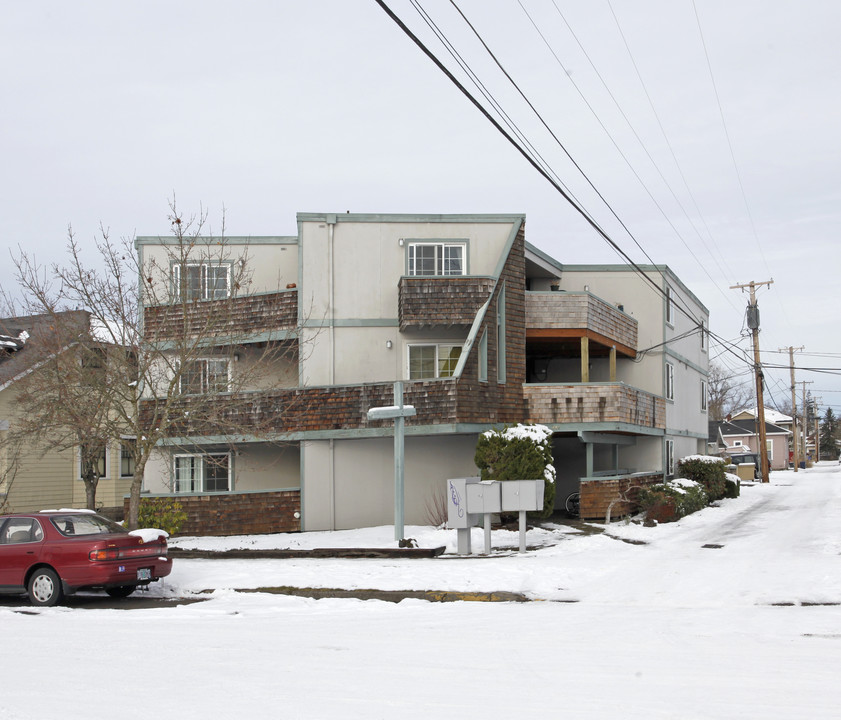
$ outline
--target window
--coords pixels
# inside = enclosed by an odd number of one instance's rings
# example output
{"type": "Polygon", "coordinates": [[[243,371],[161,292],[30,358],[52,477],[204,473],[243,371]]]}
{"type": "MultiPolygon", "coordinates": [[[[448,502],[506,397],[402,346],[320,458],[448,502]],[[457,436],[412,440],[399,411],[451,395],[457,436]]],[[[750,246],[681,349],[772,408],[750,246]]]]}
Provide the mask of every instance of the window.
{"type": "Polygon", "coordinates": [[[0,544],[17,544],[35,542],[41,541],[44,537],[42,529],[39,522],[34,519],[28,518],[10,518],[2,528],[2,532],[0,532],[0,544]]]}
{"type": "Polygon", "coordinates": [[[465,245],[461,243],[409,243],[408,274],[412,276],[430,276],[441,275],[448,276],[465,274],[465,245]]]}
{"type": "Polygon", "coordinates": [[[666,286],[666,322],[670,325],[674,326],[674,308],[672,288],[666,286]]]}
{"type": "Polygon", "coordinates": [[[488,378],[488,361],[487,354],[488,350],[487,329],[485,329],[482,334],[480,339],[478,353],[478,378],[479,382],[487,382],[488,378]]]}
{"type": "Polygon", "coordinates": [[[174,492],[179,493],[210,492],[224,492],[230,490],[230,455],[226,453],[210,453],[191,455],[176,455],[174,459],[174,492]]]}
{"type": "Polygon", "coordinates": [[[496,308],[497,316],[497,379],[499,383],[506,383],[506,377],[506,289],[503,283],[498,296],[496,308]]]}
{"type": "Polygon", "coordinates": [[[79,449],[78,454],[78,478],[82,479],[89,476],[94,473],[100,478],[107,476],[108,465],[107,458],[107,448],[105,444],[98,445],[90,444],[79,449]],[[88,463],[88,467],[84,466],[88,463]]]}
{"type": "Polygon", "coordinates": [[[229,359],[204,358],[185,363],[181,370],[180,385],[180,393],[185,394],[203,394],[225,392],[229,391],[229,359]]]}
{"type": "Polygon", "coordinates": [[[430,379],[442,377],[453,377],[461,352],[461,345],[430,344],[428,345],[409,345],[408,349],[409,365],[409,379],[430,379]]]}
{"type": "Polygon", "coordinates": [[[706,412],[708,407],[708,390],[707,381],[701,379],[701,410],[706,412]]]}
{"type": "Polygon", "coordinates": [[[183,290],[186,300],[212,300],[228,298],[230,291],[230,283],[231,265],[227,263],[186,263],[173,265],[172,270],[175,296],[181,300],[182,286],[181,272],[183,267],[185,276],[183,280],[183,290]]]}
{"type": "Polygon", "coordinates": [[[133,477],[135,468],[135,456],[136,440],[132,438],[121,439],[120,450],[120,478],[133,477]]]}
{"type": "Polygon", "coordinates": [[[700,324],[700,339],[702,353],[707,351],[707,332],[706,325],[703,319],[700,324]]]}
{"type": "Polygon", "coordinates": [[[666,362],[665,367],[665,396],[667,399],[674,400],[674,364],[666,362]]]}
{"type": "Polygon", "coordinates": [[[665,471],[667,476],[674,476],[675,472],[674,453],[674,440],[665,440],[665,471]]]}

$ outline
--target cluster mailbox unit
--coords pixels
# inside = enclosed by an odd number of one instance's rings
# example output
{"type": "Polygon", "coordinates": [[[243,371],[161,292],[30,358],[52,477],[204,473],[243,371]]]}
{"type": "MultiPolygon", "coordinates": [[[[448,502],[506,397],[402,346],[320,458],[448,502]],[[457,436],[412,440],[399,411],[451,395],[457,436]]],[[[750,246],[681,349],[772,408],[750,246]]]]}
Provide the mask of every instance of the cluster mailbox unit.
{"type": "Polygon", "coordinates": [[[484,536],[485,554],[489,554],[491,547],[491,515],[502,512],[519,512],[519,551],[525,553],[526,511],[543,510],[545,483],[543,479],[531,480],[484,481],[477,477],[448,479],[448,528],[457,530],[457,553],[462,555],[471,553],[471,528],[479,524],[480,518],[484,517],[484,536]]]}

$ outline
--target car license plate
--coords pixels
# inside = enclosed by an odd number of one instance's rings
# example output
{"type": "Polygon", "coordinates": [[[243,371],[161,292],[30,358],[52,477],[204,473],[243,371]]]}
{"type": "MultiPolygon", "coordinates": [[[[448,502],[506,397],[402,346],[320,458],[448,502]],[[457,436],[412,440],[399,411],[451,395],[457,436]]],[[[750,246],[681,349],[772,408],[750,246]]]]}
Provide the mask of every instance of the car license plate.
{"type": "Polygon", "coordinates": [[[141,568],[137,570],[137,580],[151,580],[151,568],[141,568]]]}

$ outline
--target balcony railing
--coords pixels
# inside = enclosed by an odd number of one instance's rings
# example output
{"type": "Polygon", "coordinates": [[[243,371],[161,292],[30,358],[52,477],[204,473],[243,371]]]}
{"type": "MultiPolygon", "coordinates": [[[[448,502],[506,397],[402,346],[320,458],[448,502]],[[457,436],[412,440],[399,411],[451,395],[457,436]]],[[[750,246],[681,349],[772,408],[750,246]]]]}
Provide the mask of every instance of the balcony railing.
{"type": "MultiPolygon", "coordinates": [[[[633,351],[637,348],[638,324],[636,320],[614,306],[587,292],[526,292],[526,320],[527,336],[539,336],[541,331],[551,331],[577,330],[581,336],[587,331],[605,343],[618,344],[633,351]]],[[[545,335],[552,336],[550,332],[545,335]]]]}
{"type": "MultiPolygon", "coordinates": [[[[141,402],[141,421],[145,426],[160,422],[158,414],[166,411],[169,417],[178,419],[172,425],[171,435],[175,437],[208,436],[269,436],[305,432],[368,428],[389,427],[393,421],[367,420],[367,411],[373,407],[391,406],[393,402],[393,382],[361,385],[293,388],[262,392],[222,393],[209,400],[207,396],[183,396],[166,408],[162,402],[151,400],[141,402]]],[[[456,380],[444,380],[407,382],[404,391],[404,403],[415,407],[417,414],[405,420],[407,425],[430,425],[456,422],[456,380]]]]}
{"type": "Polygon", "coordinates": [[[272,331],[295,330],[297,323],[297,289],[292,289],[281,292],[239,296],[221,300],[178,302],[172,304],[144,307],[144,335],[147,340],[154,341],[180,336],[203,335],[210,337],[224,336],[234,338],[242,338],[272,331]]]}
{"type": "Polygon", "coordinates": [[[399,322],[401,331],[410,327],[471,325],[479,309],[489,297],[493,287],[494,279],[485,277],[467,277],[452,276],[448,277],[402,277],[399,283],[399,322]]]}
{"type": "Polygon", "coordinates": [[[527,417],[530,422],[549,424],[615,423],[661,429],[665,429],[665,402],[662,397],[619,383],[561,384],[531,384],[523,386],[527,417]]]}

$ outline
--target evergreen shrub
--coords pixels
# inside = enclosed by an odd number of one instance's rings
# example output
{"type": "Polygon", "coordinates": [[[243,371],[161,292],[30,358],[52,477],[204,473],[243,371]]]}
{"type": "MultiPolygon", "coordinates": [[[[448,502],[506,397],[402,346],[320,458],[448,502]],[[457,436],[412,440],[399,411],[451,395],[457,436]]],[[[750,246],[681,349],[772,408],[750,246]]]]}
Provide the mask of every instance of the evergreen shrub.
{"type": "Polygon", "coordinates": [[[697,482],[702,485],[706,492],[710,503],[727,496],[726,481],[726,461],[722,458],[700,455],[693,455],[681,459],[678,463],[678,476],[697,482]]]}
{"type": "Polygon", "coordinates": [[[138,527],[160,529],[171,535],[178,533],[182,525],[187,519],[187,515],[179,501],[168,498],[141,498],[138,515],[138,527]]]}
{"type": "Polygon", "coordinates": [[[709,503],[708,496],[702,485],[694,481],[681,478],[677,478],[667,482],[640,488],[638,496],[639,507],[648,515],[657,513],[659,522],[675,520],[702,509],[709,503]],[[661,512],[664,507],[668,507],[670,517],[662,517],[661,512]]]}
{"type": "Polygon", "coordinates": [[[474,462],[479,469],[483,480],[532,480],[543,478],[545,482],[544,497],[544,510],[538,514],[541,518],[549,517],[554,510],[555,484],[555,472],[551,447],[551,431],[543,425],[528,425],[518,424],[514,426],[507,426],[502,430],[492,430],[482,433],[478,439],[474,462]]]}

